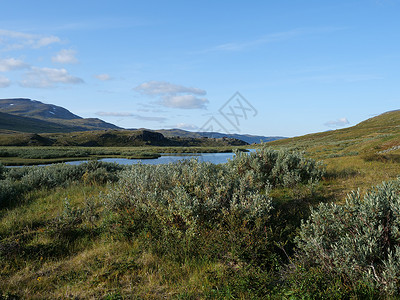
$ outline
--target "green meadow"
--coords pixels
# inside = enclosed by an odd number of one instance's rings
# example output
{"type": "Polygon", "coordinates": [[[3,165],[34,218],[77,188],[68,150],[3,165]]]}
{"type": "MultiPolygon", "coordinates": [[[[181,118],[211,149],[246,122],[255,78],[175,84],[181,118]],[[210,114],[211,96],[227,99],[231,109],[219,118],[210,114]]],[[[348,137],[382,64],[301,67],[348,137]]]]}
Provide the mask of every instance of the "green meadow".
{"type": "MultiPolygon", "coordinates": [[[[215,165],[193,160],[164,165],[144,165],[124,166],[92,160],[77,166],[59,164],[43,167],[0,168],[0,299],[214,299],[386,299],[400,297],[400,148],[399,111],[375,117],[351,128],[277,141],[259,146],[256,152],[246,153],[240,152],[226,164],[215,165]]],[[[130,157],[139,153],[196,152],[205,149],[181,148],[86,148],[7,147],[0,150],[4,164],[32,161],[121,156],[130,157]]],[[[225,151],[230,149],[206,148],[210,151],[225,151]]]]}

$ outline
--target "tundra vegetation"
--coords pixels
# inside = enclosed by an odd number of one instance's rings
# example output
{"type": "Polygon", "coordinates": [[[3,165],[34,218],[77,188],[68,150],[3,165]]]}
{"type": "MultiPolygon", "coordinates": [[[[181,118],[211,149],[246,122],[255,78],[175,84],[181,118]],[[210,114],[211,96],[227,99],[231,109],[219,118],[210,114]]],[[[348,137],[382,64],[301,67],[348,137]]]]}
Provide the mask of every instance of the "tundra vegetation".
{"type": "Polygon", "coordinates": [[[139,165],[128,166],[92,161],[77,166],[58,164],[45,167],[0,168],[0,299],[58,299],[71,298],[80,299],[185,298],[299,299],[386,298],[400,296],[400,184],[398,162],[361,159],[356,167],[347,163],[337,164],[337,157],[327,158],[325,163],[319,162],[304,153],[285,149],[275,150],[263,145],[257,151],[247,154],[239,151],[228,163],[218,165],[192,160],[164,165],[139,165]],[[376,167],[375,180],[388,181],[379,185],[343,195],[354,182],[369,181],[369,170],[376,167]]]}

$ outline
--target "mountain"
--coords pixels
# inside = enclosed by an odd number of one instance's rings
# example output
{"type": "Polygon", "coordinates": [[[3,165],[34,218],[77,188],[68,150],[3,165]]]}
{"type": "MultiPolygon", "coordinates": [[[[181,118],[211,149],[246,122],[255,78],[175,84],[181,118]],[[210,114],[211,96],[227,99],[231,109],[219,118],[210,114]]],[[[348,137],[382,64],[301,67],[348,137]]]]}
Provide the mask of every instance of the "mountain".
{"type": "Polygon", "coordinates": [[[286,137],[274,136],[262,136],[243,134],[229,134],[214,132],[192,132],[179,129],[163,129],[156,131],[161,133],[167,137],[191,137],[222,138],[232,138],[241,140],[249,144],[264,142],[268,142],[283,139],[286,137]]]}
{"type": "MultiPolygon", "coordinates": [[[[0,99],[0,131],[8,130],[11,131],[31,133],[46,133],[88,131],[110,129],[123,129],[112,124],[108,123],[96,118],[83,118],[62,107],[50,104],[46,104],[39,101],[23,98],[14,98],[12,99],[0,99]]],[[[234,134],[227,134],[215,132],[192,132],[179,129],[156,130],[167,138],[201,138],[220,139],[224,138],[229,139],[237,139],[249,144],[273,141],[273,140],[284,139],[284,137],[273,136],[271,137],[250,135],[234,134]]]]}
{"type": "Polygon", "coordinates": [[[0,129],[5,129],[24,132],[33,132],[37,133],[48,132],[64,132],[110,129],[120,129],[119,127],[96,118],[83,118],[72,113],[68,110],[62,107],[50,104],[46,104],[39,101],[22,98],[14,98],[12,99],[0,99],[0,112],[7,114],[8,115],[0,114],[0,129]],[[24,119],[16,118],[12,119],[9,115],[13,116],[26,118],[24,119]],[[15,126],[10,129],[10,124],[15,124],[15,126]]]}
{"type": "Polygon", "coordinates": [[[80,119],[77,123],[72,120],[71,125],[64,125],[59,123],[51,122],[39,119],[19,116],[6,113],[0,112],[0,127],[1,133],[14,133],[18,132],[35,133],[42,133],[46,132],[50,133],[61,132],[88,131],[88,127],[83,124],[81,126],[79,121],[86,119],[80,119]]]}
{"type": "Polygon", "coordinates": [[[375,117],[366,120],[354,126],[342,129],[329,131],[301,136],[267,143],[275,147],[287,147],[305,151],[315,157],[324,158],[330,158],[361,155],[365,159],[400,160],[400,110],[396,110],[381,114],[375,117]]]}

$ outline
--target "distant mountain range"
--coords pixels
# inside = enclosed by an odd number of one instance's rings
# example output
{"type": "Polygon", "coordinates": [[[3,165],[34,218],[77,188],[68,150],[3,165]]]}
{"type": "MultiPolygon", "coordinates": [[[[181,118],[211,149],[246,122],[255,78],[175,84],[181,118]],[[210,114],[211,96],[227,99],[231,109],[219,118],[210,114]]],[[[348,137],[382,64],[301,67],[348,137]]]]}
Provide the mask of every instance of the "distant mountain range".
{"type": "MultiPolygon", "coordinates": [[[[123,129],[111,123],[105,122],[97,118],[83,118],[62,107],[50,104],[46,104],[39,101],[23,98],[15,98],[11,99],[0,99],[0,133],[20,132],[31,133],[61,133],[85,131],[104,130],[112,129],[119,130],[123,129]]],[[[178,137],[183,138],[214,138],[218,139],[222,138],[237,139],[250,144],[284,139],[284,137],[274,136],[269,137],[265,136],[246,135],[238,134],[227,134],[215,132],[192,132],[179,129],[154,130],[162,134],[167,138],[174,138],[178,137]]]]}
{"type": "Polygon", "coordinates": [[[54,105],[42,103],[43,102],[22,98],[17,98],[13,99],[0,99],[0,112],[2,113],[0,116],[0,129],[33,133],[67,132],[110,129],[121,129],[121,128],[110,123],[105,122],[97,118],[83,118],[72,113],[68,110],[62,107],[54,105]]]}
{"type": "Polygon", "coordinates": [[[250,144],[258,143],[263,142],[268,142],[283,139],[286,137],[274,136],[263,136],[243,134],[229,134],[214,132],[192,132],[179,129],[165,129],[161,130],[155,130],[161,133],[167,137],[175,137],[173,136],[200,138],[198,137],[217,138],[225,138],[223,137],[239,139],[246,142],[250,144]]]}

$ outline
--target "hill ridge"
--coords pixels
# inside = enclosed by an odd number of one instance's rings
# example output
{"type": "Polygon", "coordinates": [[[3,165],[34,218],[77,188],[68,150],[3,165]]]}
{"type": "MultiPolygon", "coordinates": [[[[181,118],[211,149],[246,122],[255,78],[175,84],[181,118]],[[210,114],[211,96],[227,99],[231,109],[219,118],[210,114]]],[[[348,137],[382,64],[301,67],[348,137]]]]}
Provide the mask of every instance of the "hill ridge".
{"type": "Polygon", "coordinates": [[[0,129],[8,129],[9,126],[1,126],[1,123],[5,122],[4,118],[15,124],[16,131],[41,133],[46,132],[64,132],[81,131],[107,129],[120,129],[120,127],[96,118],[83,118],[74,114],[67,109],[63,107],[51,104],[46,104],[40,101],[27,98],[10,98],[6,99],[0,99],[0,112],[8,114],[8,116],[1,115],[0,118],[0,129]],[[16,118],[13,121],[10,115],[27,118],[22,124],[18,124],[16,120],[23,120],[16,118]],[[43,131],[43,122],[47,122],[49,127],[47,131],[43,131]],[[31,125],[29,126],[21,126],[27,122],[31,125]],[[36,125],[34,120],[39,120],[36,125]]]}

